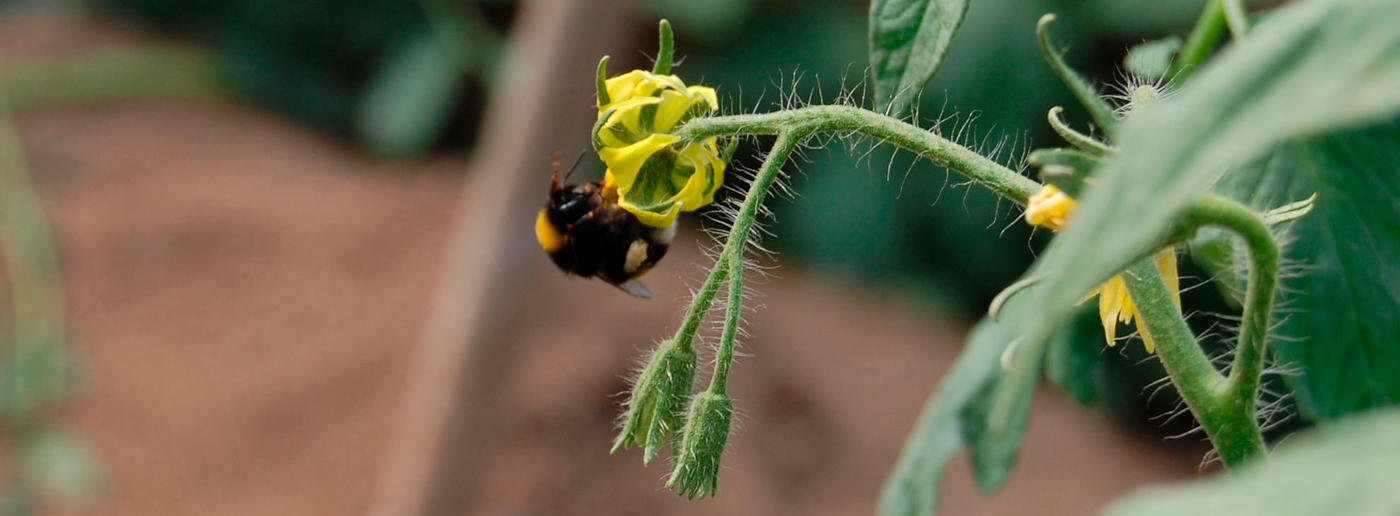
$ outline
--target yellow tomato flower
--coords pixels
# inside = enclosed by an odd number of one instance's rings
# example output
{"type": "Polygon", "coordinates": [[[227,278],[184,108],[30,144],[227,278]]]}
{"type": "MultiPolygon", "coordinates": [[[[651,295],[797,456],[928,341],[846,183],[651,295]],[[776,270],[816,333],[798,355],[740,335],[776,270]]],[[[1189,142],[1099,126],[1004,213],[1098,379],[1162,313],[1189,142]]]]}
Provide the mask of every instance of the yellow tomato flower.
{"type": "Polygon", "coordinates": [[[726,164],[720,156],[716,137],[695,141],[683,141],[669,132],[692,118],[719,109],[715,89],[702,86],[687,86],[675,75],[660,75],[641,70],[634,71],[606,80],[607,103],[600,102],[597,129],[594,137],[600,158],[608,166],[606,182],[616,185],[619,206],[636,216],[644,224],[657,227],[670,227],[680,212],[695,210],[712,202],[715,193],[721,185],[726,164]]]}
{"type": "Polygon", "coordinates": [[[1028,199],[1025,217],[1028,223],[1034,226],[1041,226],[1056,231],[1060,230],[1077,207],[1077,203],[1074,199],[1054,185],[1047,185],[1028,199]]]}
{"type": "MultiPolygon", "coordinates": [[[[1126,285],[1121,276],[1114,276],[1088,294],[1081,303],[1098,295],[1099,301],[1099,313],[1108,347],[1115,346],[1118,323],[1132,323],[1139,329],[1147,353],[1155,352],[1155,343],[1142,322],[1141,317],[1128,293],[1126,285]]],[[[1029,224],[1048,228],[1055,231],[1060,230],[1077,208],[1077,201],[1053,185],[1047,185],[1028,199],[1025,217],[1029,224]]],[[[1181,310],[1179,291],[1180,283],[1175,248],[1169,247],[1156,254],[1156,265],[1173,296],[1173,301],[1177,311],[1181,310]]]]}

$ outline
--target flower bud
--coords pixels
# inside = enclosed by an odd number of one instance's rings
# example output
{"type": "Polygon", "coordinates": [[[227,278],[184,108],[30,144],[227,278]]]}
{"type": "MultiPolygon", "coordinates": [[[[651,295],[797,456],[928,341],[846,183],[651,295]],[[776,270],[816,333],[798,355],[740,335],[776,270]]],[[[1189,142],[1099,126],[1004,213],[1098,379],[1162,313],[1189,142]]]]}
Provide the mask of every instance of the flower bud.
{"type": "Polygon", "coordinates": [[[666,485],[690,499],[701,498],[714,495],[717,490],[717,480],[721,459],[730,432],[733,413],[732,401],[726,394],[706,391],[694,396],[680,445],[677,449],[672,471],[666,485]]]}
{"type": "Polygon", "coordinates": [[[662,342],[654,352],[634,384],[623,429],[614,441],[612,452],[640,444],[644,450],[644,463],[649,464],[673,430],[681,427],[681,416],[692,389],[696,371],[697,355],[691,346],[680,347],[674,338],[662,342]]]}

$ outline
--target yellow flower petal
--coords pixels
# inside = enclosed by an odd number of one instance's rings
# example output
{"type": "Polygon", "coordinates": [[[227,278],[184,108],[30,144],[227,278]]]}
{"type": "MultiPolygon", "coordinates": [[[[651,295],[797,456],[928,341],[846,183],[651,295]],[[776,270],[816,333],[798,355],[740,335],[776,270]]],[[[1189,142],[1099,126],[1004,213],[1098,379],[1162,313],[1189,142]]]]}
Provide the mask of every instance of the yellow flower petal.
{"type": "Polygon", "coordinates": [[[635,70],[606,80],[605,84],[611,103],[599,107],[600,112],[612,106],[618,102],[627,100],[640,96],[646,96],[655,90],[655,83],[649,80],[650,73],[640,70],[635,70]]]}
{"type": "Polygon", "coordinates": [[[1172,294],[1172,300],[1178,312],[1181,312],[1180,285],[1180,279],[1178,270],[1176,253],[1174,247],[1168,247],[1160,252],[1156,258],[1156,265],[1164,280],[1168,289],[1172,294]]]}
{"type": "Polygon", "coordinates": [[[1045,185],[1042,189],[1028,199],[1024,216],[1027,222],[1034,226],[1042,226],[1057,231],[1062,228],[1077,208],[1077,201],[1053,185],[1045,185]]]}
{"type": "Polygon", "coordinates": [[[653,154],[675,142],[679,141],[679,137],[667,134],[652,134],[635,143],[621,147],[606,147],[598,151],[600,157],[610,170],[619,187],[619,192],[624,195],[631,186],[642,166],[653,154]]]}
{"type": "Polygon", "coordinates": [[[680,91],[672,90],[662,91],[661,97],[657,98],[660,103],[656,110],[652,128],[656,132],[666,132],[672,130],[675,126],[692,108],[697,103],[680,91]]]}
{"type": "Polygon", "coordinates": [[[667,88],[684,91],[686,87],[681,79],[675,75],[656,75],[648,73],[647,75],[652,82],[656,85],[658,89],[667,88]]]}
{"type": "Polygon", "coordinates": [[[700,145],[692,144],[682,151],[677,163],[694,169],[687,179],[682,189],[673,198],[678,202],[680,211],[690,212],[713,202],[713,196],[722,181],[723,166],[718,159],[708,152],[700,145]]]}
{"type": "Polygon", "coordinates": [[[640,119],[644,106],[658,104],[664,100],[659,97],[641,97],[609,104],[609,109],[615,110],[599,131],[599,138],[606,147],[611,147],[627,145],[633,143],[617,136],[615,129],[619,124],[628,133],[639,137],[643,133],[640,119]]]}
{"type": "Polygon", "coordinates": [[[598,154],[608,167],[607,177],[616,188],[616,203],[648,225],[663,227],[671,225],[679,212],[692,211],[712,202],[715,193],[721,184],[725,165],[716,148],[717,137],[678,146],[679,138],[666,134],[698,112],[718,109],[717,95],[712,87],[688,86],[676,75],[656,75],[644,70],[634,70],[606,80],[604,86],[611,102],[599,107],[599,117],[608,116],[598,127],[595,141],[601,144],[598,154]]]}
{"type": "Polygon", "coordinates": [[[1116,332],[1119,314],[1122,310],[1125,286],[1121,278],[1115,276],[1099,287],[1099,313],[1108,347],[1115,346],[1116,332]]]}
{"type": "Polygon", "coordinates": [[[653,227],[668,227],[672,225],[682,208],[679,203],[672,203],[668,205],[665,210],[660,212],[648,210],[643,207],[637,206],[629,202],[624,198],[619,198],[619,206],[636,216],[643,224],[653,227]]]}
{"type": "Polygon", "coordinates": [[[704,99],[707,103],[711,111],[719,110],[719,105],[716,93],[714,89],[710,87],[700,86],[691,86],[686,89],[691,98],[699,97],[704,99]]]}

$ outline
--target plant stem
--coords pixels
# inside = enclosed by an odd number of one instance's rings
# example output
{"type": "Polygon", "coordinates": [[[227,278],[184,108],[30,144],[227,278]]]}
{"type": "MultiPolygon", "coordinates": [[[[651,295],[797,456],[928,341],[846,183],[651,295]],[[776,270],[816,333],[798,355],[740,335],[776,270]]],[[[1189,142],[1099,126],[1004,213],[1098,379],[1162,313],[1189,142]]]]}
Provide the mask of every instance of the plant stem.
{"type": "Polygon", "coordinates": [[[720,285],[725,278],[729,268],[722,266],[712,268],[705,282],[695,294],[681,326],[676,335],[677,345],[682,351],[693,351],[692,343],[701,322],[709,310],[720,285]]]}
{"type": "Polygon", "coordinates": [[[1244,240],[1249,250],[1250,268],[1238,345],[1228,378],[1226,395],[1229,402],[1235,404],[1240,412],[1248,411],[1252,420],[1258,391],[1263,359],[1267,349],[1267,337],[1280,259],[1280,249],[1264,220],[1249,208],[1235,201],[1221,197],[1212,196],[1196,201],[1188,215],[1188,223],[1193,226],[1214,226],[1233,232],[1244,240]]]}
{"type": "MultiPolygon", "coordinates": [[[[734,344],[737,334],[742,305],[742,284],[743,256],[747,238],[757,218],[760,206],[774,183],[782,168],[804,134],[787,131],[780,133],[755,177],[736,216],[722,251],[706,285],[716,278],[723,278],[727,270],[730,279],[728,305],[726,309],[726,317],[709,390],[717,394],[724,394],[733,356],[734,344]]],[[[712,292],[710,298],[705,301],[704,310],[708,310],[713,298],[712,292]]]]}
{"type": "Polygon", "coordinates": [[[1225,466],[1235,468],[1252,457],[1264,455],[1264,445],[1254,414],[1252,397],[1245,406],[1233,402],[1225,378],[1216,370],[1201,349],[1195,337],[1174,305],[1172,297],[1152,259],[1143,259],[1130,266],[1122,275],[1133,302],[1145,327],[1139,329],[1151,335],[1156,343],[1158,356],[1177,390],[1210,439],[1225,466]]]}
{"type": "Polygon", "coordinates": [[[727,380],[732,364],[736,337],[742,308],[742,294],[743,252],[730,253],[726,263],[717,264],[717,268],[729,268],[728,302],[723,330],[718,350],[715,357],[714,369],[708,391],[717,394],[722,394],[726,392],[727,380]]]}
{"type": "Polygon", "coordinates": [[[1150,260],[1141,260],[1122,275],[1148,332],[1156,342],[1159,356],[1173,382],[1195,417],[1205,429],[1225,465],[1232,468],[1265,454],[1265,448],[1256,417],[1256,403],[1279,264],[1280,250],[1264,220],[1246,206],[1224,197],[1210,196],[1194,201],[1182,224],[1191,232],[1203,226],[1216,226],[1235,233],[1244,239],[1250,254],[1250,270],[1238,346],[1228,377],[1222,376],[1204,355],[1186,323],[1174,309],[1164,283],[1150,260]]]}
{"type": "Polygon", "coordinates": [[[699,323],[711,307],[720,283],[729,275],[729,299],[724,327],[709,390],[715,393],[723,393],[732,361],[742,304],[742,272],[744,247],[761,205],[788,158],[802,139],[816,132],[839,131],[862,133],[904,148],[960,173],[1023,206],[1029,197],[1040,189],[1041,185],[967,148],[911,124],[872,111],[850,106],[812,106],[767,113],[700,118],[692,120],[676,130],[675,135],[693,141],[716,136],[761,135],[776,134],[777,139],[759,170],[737,214],[716,265],[693,301],[677,338],[681,346],[689,346],[699,323]]]}
{"type": "MultiPolygon", "coordinates": [[[[761,114],[732,115],[693,119],[675,131],[676,135],[692,141],[714,136],[783,134],[788,133],[798,140],[814,132],[829,131],[858,132],[896,145],[964,175],[994,192],[1023,206],[1028,198],[1041,188],[1040,184],[973,151],[922,128],[875,112],[851,106],[812,106],[761,114]]],[[[778,150],[776,144],[770,159],[778,150]]]]}
{"type": "Polygon", "coordinates": [[[1220,0],[1209,0],[1204,8],[1196,24],[1172,65],[1167,76],[1174,83],[1181,84],[1192,74],[1213,50],[1218,42],[1225,25],[1225,12],[1220,0]]]}
{"type": "Polygon", "coordinates": [[[1245,36],[1249,29],[1249,22],[1247,14],[1240,0],[1221,0],[1221,5],[1228,29],[1231,33],[1232,38],[1237,40],[1245,36]]]}

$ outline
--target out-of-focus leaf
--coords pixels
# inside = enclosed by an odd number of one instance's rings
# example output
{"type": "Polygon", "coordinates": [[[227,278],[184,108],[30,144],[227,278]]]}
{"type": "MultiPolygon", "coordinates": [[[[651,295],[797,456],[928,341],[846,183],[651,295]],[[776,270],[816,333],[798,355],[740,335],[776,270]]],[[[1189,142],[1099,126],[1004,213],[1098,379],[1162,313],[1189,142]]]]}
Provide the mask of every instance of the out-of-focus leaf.
{"type": "Polygon", "coordinates": [[[1098,390],[1097,370],[1100,363],[1101,353],[1105,346],[1101,326],[1096,312],[1091,309],[1083,309],[1070,324],[1061,329],[1048,344],[1045,361],[1045,371],[1046,377],[1084,405],[1092,405],[1098,400],[1098,390]]]}
{"type": "Polygon", "coordinates": [[[1194,514],[1296,516],[1339,514],[1354,516],[1384,516],[1400,514],[1400,490],[1395,489],[1396,467],[1400,459],[1400,411],[1387,409],[1330,423],[1286,442],[1265,461],[1255,461],[1241,469],[1178,486],[1148,488],[1128,496],[1109,507],[1105,513],[1114,516],[1142,516],[1194,514]]]}
{"type": "MultiPolygon", "coordinates": [[[[976,434],[980,428],[970,429],[966,426],[970,419],[964,415],[971,404],[978,402],[985,390],[996,387],[1000,375],[999,358],[1010,341],[1005,325],[985,318],[971,333],[963,352],[952,366],[924,408],[916,427],[911,433],[893,473],[884,486],[877,512],[883,516],[923,516],[932,514],[936,511],[942,474],[947,462],[963,445],[969,434],[976,434]]],[[[996,442],[986,441],[982,446],[994,446],[996,442]]],[[[1013,297],[1007,306],[1020,302],[1013,297]]]]}
{"type": "MultiPolygon", "coordinates": [[[[1229,173],[1215,189],[1262,211],[1318,195],[1311,213],[1289,224],[1284,262],[1300,267],[1300,274],[1285,276],[1276,303],[1289,312],[1271,333],[1277,359],[1299,373],[1285,377],[1303,414],[1311,419],[1327,419],[1379,405],[1400,403],[1400,338],[1395,321],[1400,320],[1400,269],[1393,264],[1400,251],[1400,151],[1400,119],[1363,129],[1343,132],[1282,144],[1264,159],[1229,173]]],[[[1234,292],[1242,292],[1243,256],[1236,256],[1229,236],[1218,230],[1202,231],[1193,242],[1193,255],[1201,249],[1204,264],[1215,267],[1234,292]]]]}
{"type": "Polygon", "coordinates": [[[870,61],[874,78],[876,110],[886,110],[898,116],[907,112],[925,84],[936,72],[966,12],[968,0],[871,0],[868,25],[870,61]]]}
{"type": "Polygon", "coordinates": [[[1170,67],[1173,57],[1182,44],[1182,40],[1176,36],[1171,36],[1166,38],[1145,42],[1132,47],[1125,56],[1123,64],[1125,69],[1134,76],[1142,78],[1155,79],[1163,76],[1170,67]]]}
{"type": "Polygon", "coordinates": [[[456,94],[466,77],[459,58],[446,47],[444,40],[430,31],[410,35],[389,57],[368,86],[360,101],[357,123],[359,137],[373,153],[388,157],[410,157],[422,154],[432,145],[449,119],[456,94]]]}
{"type": "MultiPolygon", "coordinates": [[[[998,368],[995,375],[964,408],[961,415],[964,438],[969,446],[972,469],[979,486],[985,492],[994,492],[1004,484],[1014,469],[1024,435],[1028,425],[1030,406],[1037,382],[1019,382],[1007,381],[1014,376],[1005,374],[998,368]],[[1015,400],[1008,420],[1000,424],[993,424],[992,401],[1004,396],[1015,400]]],[[[1037,376],[1041,365],[1039,361],[1020,365],[1016,367],[1033,367],[1030,375],[1037,376]]],[[[997,337],[1007,337],[1003,334],[997,337]]]]}
{"type": "Polygon", "coordinates": [[[45,496],[82,500],[95,495],[102,486],[102,474],[96,458],[82,441],[64,431],[56,429],[43,429],[33,436],[21,442],[20,476],[45,496]]]}
{"type": "MultiPolygon", "coordinates": [[[[1229,167],[1255,158],[1282,140],[1387,119],[1400,110],[1400,13],[1391,0],[1313,0],[1282,7],[1245,38],[1208,63],[1176,97],[1141,111],[1120,129],[1119,152],[1096,172],[1096,182],[1086,190],[1074,221],[1050,245],[1026,276],[1049,278],[1018,295],[1030,297],[1029,309],[1003,315],[1019,326],[1029,348],[1043,347],[1047,338],[1075,311],[1075,302],[1094,287],[1161,243],[1170,223],[1192,200],[1208,191],[1229,167]]],[[[1014,400],[1001,398],[997,405],[1010,408],[1014,400]]],[[[1036,352],[1014,359],[1026,362],[1036,352]]]]}

